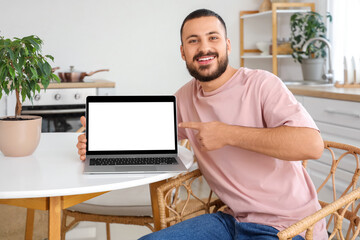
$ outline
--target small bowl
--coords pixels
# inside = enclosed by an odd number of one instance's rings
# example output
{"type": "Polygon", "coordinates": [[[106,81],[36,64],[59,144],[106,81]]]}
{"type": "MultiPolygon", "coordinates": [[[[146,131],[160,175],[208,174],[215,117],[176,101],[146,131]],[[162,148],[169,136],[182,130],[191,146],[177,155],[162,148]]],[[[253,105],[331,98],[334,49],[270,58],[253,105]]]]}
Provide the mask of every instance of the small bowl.
{"type": "Polygon", "coordinates": [[[263,42],[258,42],[256,43],[256,47],[262,52],[261,55],[269,55],[269,48],[270,44],[269,42],[265,42],[261,41],[263,42]]]}

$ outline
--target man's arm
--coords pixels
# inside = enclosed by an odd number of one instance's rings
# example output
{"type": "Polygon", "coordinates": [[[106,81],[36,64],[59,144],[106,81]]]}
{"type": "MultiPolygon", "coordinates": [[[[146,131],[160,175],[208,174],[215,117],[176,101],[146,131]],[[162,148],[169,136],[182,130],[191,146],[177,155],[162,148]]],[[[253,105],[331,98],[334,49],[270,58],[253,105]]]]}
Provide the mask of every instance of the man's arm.
{"type": "Polygon", "coordinates": [[[311,128],[282,126],[274,128],[255,128],[236,126],[218,122],[209,122],[205,123],[195,122],[184,122],[179,124],[179,127],[190,128],[198,131],[196,137],[203,151],[208,151],[217,149],[227,145],[234,146],[244,149],[260,153],[277,158],[291,161],[311,159],[316,159],[320,158],[323,150],[323,142],[320,133],[316,130],[311,128]]]}

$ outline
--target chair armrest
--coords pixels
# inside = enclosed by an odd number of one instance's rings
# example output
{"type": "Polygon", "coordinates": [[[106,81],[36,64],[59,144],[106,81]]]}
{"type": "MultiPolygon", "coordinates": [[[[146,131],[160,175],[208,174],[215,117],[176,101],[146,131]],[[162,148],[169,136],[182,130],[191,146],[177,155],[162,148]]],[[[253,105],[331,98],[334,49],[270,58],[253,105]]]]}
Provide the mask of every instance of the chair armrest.
{"type": "MultiPolygon", "coordinates": [[[[349,228],[358,227],[360,220],[356,213],[359,209],[359,205],[355,208],[349,209],[350,206],[355,203],[356,200],[360,198],[360,188],[358,188],[347,194],[335,201],[327,205],[313,214],[309,216],[281,231],[277,234],[280,240],[285,240],[290,239],[301,233],[306,230],[305,239],[313,239],[313,231],[315,223],[316,223],[327,216],[334,214],[334,229],[329,239],[336,234],[342,235],[342,225],[344,217],[349,220],[350,220],[350,224],[349,228]]],[[[357,230],[356,232],[357,236],[359,233],[357,230]]]]}
{"type": "Polygon", "coordinates": [[[225,205],[213,195],[212,191],[209,192],[209,197],[206,199],[200,199],[192,189],[192,183],[200,177],[203,176],[202,175],[199,169],[195,170],[178,176],[170,180],[157,188],[157,195],[158,199],[161,230],[171,225],[184,220],[193,216],[198,213],[202,212],[206,213],[215,212],[222,206],[225,205]],[[180,188],[185,190],[185,194],[186,196],[184,200],[179,199],[180,188]],[[192,204],[188,203],[192,202],[192,204]]]}

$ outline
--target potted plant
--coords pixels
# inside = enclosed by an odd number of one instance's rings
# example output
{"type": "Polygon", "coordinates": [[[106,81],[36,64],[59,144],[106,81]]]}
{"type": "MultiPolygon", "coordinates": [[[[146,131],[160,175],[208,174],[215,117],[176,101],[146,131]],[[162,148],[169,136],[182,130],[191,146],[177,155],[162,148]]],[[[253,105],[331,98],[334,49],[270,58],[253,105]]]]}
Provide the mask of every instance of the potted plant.
{"type": "MultiPolygon", "coordinates": [[[[326,56],[326,45],[324,41],[314,41],[310,43],[307,49],[303,52],[303,45],[310,39],[317,37],[321,38],[326,39],[327,29],[322,17],[318,12],[309,12],[301,13],[299,12],[292,15],[290,19],[291,35],[291,47],[293,51],[292,56],[295,61],[301,63],[302,67],[304,80],[320,80],[322,75],[322,70],[324,63],[324,59],[326,56]],[[307,67],[310,67],[313,72],[308,74],[307,67]]],[[[331,23],[332,19],[331,15],[328,12],[326,18],[330,18],[329,19],[331,23]]]]}
{"type": "Polygon", "coordinates": [[[16,103],[15,116],[2,118],[0,120],[0,150],[6,156],[24,156],[31,155],[35,150],[40,140],[41,128],[41,117],[33,116],[21,116],[22,103],[27,99],[32,100],[36,92],[40,92],[41,86],[46,90],[51,80],[60,81],[58,77],[53,73],[50,65],[46,59],[54,60],[51,55],[41,55],[42,39],[33,35],[22,38],[6,39],[0,35],[0,100],[4,93],[7,95],[15,91],[16,99],[16,103]]]}

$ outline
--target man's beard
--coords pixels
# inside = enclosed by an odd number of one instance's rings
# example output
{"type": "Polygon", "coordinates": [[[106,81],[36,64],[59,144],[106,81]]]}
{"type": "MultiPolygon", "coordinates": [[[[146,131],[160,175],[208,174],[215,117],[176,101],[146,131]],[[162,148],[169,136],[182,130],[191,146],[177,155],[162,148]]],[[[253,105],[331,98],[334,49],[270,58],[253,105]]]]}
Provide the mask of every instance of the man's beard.
{"type": "Polygon", "coordinates": [[[196,61],[196,59],[201,57],[202,56],[216,55],[216,59],[219,59],[219,64],[217,69],[213,72],[208,75],[202,75],[200,72],[201,70],[205,70],[211,67],[210,65],[202,66],[199,67],[199,71],[196,69],[194,65],[191,65],[186,62],[186,65],[189,72],[191,76],[192,76],[196,79],[202,82],[208,82],[218,78],[219,77],[225,72],[228,65],[228,58],[227,51],[225,57],[221,59],[218,58],[218,53],[210,52],[209,52],[205,54],[201,52],[200,53],[195,56],[194,55],[193,61],[196,61]]]}

